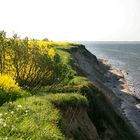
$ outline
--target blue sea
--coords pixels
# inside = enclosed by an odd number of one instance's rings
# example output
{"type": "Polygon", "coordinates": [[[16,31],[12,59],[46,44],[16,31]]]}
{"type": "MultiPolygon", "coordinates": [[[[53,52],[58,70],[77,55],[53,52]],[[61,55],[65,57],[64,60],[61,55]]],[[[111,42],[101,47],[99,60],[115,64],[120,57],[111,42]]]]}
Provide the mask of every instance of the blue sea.
{"type": "Polygon", "coordinates": [[[82,42],[91,53],[97,56],[97,58],[101,59],[105,59],[109,61],[109,63],[110,63],[114,66],[121,69],[122,70],[126,73],[128,73],[125,78],[127,79],[130,86],[133,87],[134,87],[134,94],[138,97],[140,98],[140,43],[136,43],[128,42],[127,43],[115,42],[116,43],[109,42],[103,43],[105,42],[82,42]]]}

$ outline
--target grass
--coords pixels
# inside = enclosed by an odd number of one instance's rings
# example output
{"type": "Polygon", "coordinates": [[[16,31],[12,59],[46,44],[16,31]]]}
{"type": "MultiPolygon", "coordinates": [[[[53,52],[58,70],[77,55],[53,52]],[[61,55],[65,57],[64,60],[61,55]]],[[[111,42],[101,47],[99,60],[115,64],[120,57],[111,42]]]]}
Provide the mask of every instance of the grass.
{"type": "Polygon", "coordinates": [[[64,136],[62,133],[60,128],[62,127],[62,119],[61,114],[58,109],[57,109],[47,100],[42,97],[30,97],[26,99],[20,99],[13,103],[8,103],[1,107],[0,110],[1,114],[0,123],[0,139],[8,138],[13,140],[18,139],[36,139],[40,140],[45,139],[54,139],[58,140],[58,139],[62,140],[66,138],[64,136]]]}
{"type": "Polygon", "coordinates": [[[12,103],[12,102],[7,103],[0,107],[0,139],[8,139],[12,140],[19,139],[36,139],[40,140],[44,139],[53,140],[63,140],[67,139],[63,133],[64,128],[63,125],[63,119],[61,114],[60,109],[65,108],[65,109],[71,106],[72,107],[87,107],[88,103],[85,97],[82,96],[78,94],[49,94],[49,95],[37,97],[36,96],[25,98],[19,99],[16,101],[12,103]],[[60,108],[56,108],[56,107],[56,106],[60,108]]]}
{"type": "Polygon", "coordinates": [[[86,77],[78,76],[74,76],[74,78],[73,79],[69,81],[69,85],[84,85],[88,83],[89,81],[86,77]]]}
{"type": "Polygon", "coordinates": [[[85,88],[89,86],[90,84],[91,86],[91,83],[87,78],[79,76],[74,76],[73,79],[70,80],[67,84],[68,85],[63,85],[63,87],[60,83],[60,85],[46,86],[42,86],[38,92],[38,94],[47,93],[83,93],[82,89],[83,90],[85,90],[85,88]]]}
{"type": "Polygon", "coordinates": [[[60,55],[61,59],[64,64],[70,64],[71,56],[68,52],[65,52],[61,49],[57,49],[57,53],[60,55]]]}
{"type": "Polygon", "coordinates": [[[72,43],[64,43],[62,44],[54,44],[53,48],[54,47],[56,49],[66,49],[64,50],[69,49],[73,48],[78,47],[78,46],[72,43]]]}
{"type": "Polygon", "coordinates": [[[114,111],[111,105],[100,90],[95,87],[92,83],[85,78],[78,76],[77,77],[75,76],[68,85],[62,87],[60,86],[55,87],[57,88],[47,88],[49,89],[48,91],[46,86],[44,89],[44,91],[46,87],[47,93],[52,92],[56,93],[60,91],[60,95],[58,94],[57,93],[55,97],[51,102],[63,109],[65,106],[69,106],[71,105],[76,106],[76,102],[77,102],[75,99],[70,101],[68,105],[67,102],[67,100],[63,101],[64,98],[67,99],[69,95],[71,95],[74,93],[78,93],[87,97],[88,103],[88,114],[94,125],[95,125],[99,135],[102,139],[106,133],[106,131],[107,129],[115,133],[112,137],[116,140],[118,139],[125,140],[129,140],[136,139],[135,137],[129,129],[127,125],[124,121],[121,116],[114,111]],[[63,97],[62,91],[64,93],[66,93],[64,97],[63,97]],[[61,95],[62,93],[62,97],[61,95]]]}
{"type": "Polygon", "coordinates": [[[88,107],[88,103],[87,99],[83,96],[82,96],[79,94],[65,93],[67,94],[61,93],[57,94],[51,95],[53,94],[51,94],[47,96],[48,100],[54,104],[56,106],[62,109],[67,109],[68,107],[79,108],[83,108],[88,107]]]}
{"type": "Polygon", "coordinates": [[[62,45],[54,46],[54,47],[56,51],[56,53],[58,53],[62,61],[62,63],[66,64],[68,66],[69,70],[70,71],[74,74],[72,75],[76,75],[75,69],[74,71],[71,65],[72,61],[72,57],[71,54],[66,50],[70,50],[68,49],[75,47],[71,44],[68,45],[62,45]]]}

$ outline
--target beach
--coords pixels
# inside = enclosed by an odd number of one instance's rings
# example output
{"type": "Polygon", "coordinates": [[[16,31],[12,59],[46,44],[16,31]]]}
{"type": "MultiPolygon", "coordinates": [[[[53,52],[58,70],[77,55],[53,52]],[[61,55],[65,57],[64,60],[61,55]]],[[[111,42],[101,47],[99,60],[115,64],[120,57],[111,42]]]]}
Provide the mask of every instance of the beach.
{"type": "Polygon", "coordinates": [[[132,125],[136,130],[139,135],[140,135],[140,103],[139,99],[135,96],[133,95],[135,95],[133,91],[134,91],[134,88],[129,86],[128,82],[125,77],[126,74],[127,76],[127,73],[113,66],[106,60],[101,59],[99,60],[101,64],[104,68],[106,72],[104,74],[106,81],[105,80],[104,85],[113,91],[116,96],[120,99],[120,104],[121,112],[132,125]]]}

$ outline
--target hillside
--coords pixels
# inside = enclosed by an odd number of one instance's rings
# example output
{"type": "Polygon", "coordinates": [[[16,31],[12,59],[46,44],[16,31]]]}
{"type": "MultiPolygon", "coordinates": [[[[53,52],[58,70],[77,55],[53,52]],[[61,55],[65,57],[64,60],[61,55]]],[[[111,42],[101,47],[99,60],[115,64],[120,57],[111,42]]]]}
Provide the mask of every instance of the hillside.
{"type": "Polygon", "coordinates": [[[36,139],[65,140],[69,139],[78,140],[113,140],[131,140],[138,139],[137,134],[128,122],[123,116],[119,107],[119,98],[109,89],[102,83],[106,80],[106,78],[103,73],[107,70],[102,63],[98,61],[96,57],[86,50],[83,45],[61,42],[54,42],[34,40],[30,40],[26,37],[23,41],[16,35],[7,39],[4,32],[0,32],[0,39],[0,94],[0,139],[8,139],[12,140],[19,139],[36,139]]]}

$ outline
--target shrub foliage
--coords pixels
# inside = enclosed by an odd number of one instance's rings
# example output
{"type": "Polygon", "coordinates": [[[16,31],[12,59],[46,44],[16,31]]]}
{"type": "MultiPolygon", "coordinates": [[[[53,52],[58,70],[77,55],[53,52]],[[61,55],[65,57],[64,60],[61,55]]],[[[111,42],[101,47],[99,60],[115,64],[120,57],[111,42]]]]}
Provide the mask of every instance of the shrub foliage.
{"type": "Polygon", "coordinates": [[[64,45],[67,43],[57,43],[46,41],[34,40],[30,40],[26,37],[25,39],[21,39],[15,34],[14,33],[13,38],[6,38],[6,34],[3,30],[0,33],[0,75],[5,74],[10,75],[15,78],[19,85],[25,87],[29,87],[31,88],[43,85],[48,85],[56,83],[59,83],[66,80],[63,79],[67,79],[70,78],[72,74],[69,70],[68,66],[62,63],[62,62],[59,56],[54,49],[56,45],[64,45]]]}
{"type": "Polygon", "coordinates": [[[0,105],[1,105],[6,102],[9,101],[13,101],[17,99],[17,98],[24,97],[29,95],[29,93],[26,93],[28,92],[22,90],[18,85],[15,80],[11,77],[7,75],[1,75],[0,78],[0,105]]]}

